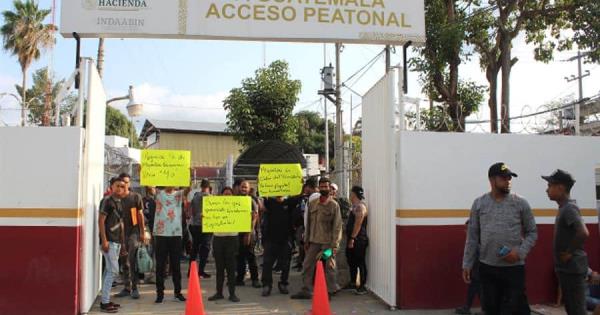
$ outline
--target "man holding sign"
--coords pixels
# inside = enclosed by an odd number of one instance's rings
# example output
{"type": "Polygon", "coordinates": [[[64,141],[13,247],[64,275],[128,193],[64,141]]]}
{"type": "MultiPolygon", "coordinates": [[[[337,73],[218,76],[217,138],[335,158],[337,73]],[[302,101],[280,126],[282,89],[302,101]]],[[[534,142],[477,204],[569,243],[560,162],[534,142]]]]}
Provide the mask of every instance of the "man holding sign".
{"type": "Polygon", "coordinates": [[[182,252],[182,202],[183,194],[181,190],[177,190],[173,187],[166,187],[165,189],[158,192],[156,200],[157,205],[153,230],[155,237],[156,271],[156,298],[155,303],[159,304],[163,302],[165,288],[164,283],[167,259],[170,262],[169,265],[174,287],[174,296],[175,300],[184,302],[186,299],[181,293],[181,281],[180,260],[182,252]]]}
{"type": "Polygon", "coordinates": [[[262,222],[262,231],[264,250],[264,257],[262,273],[262,281],[263,287],[262,296],[270,296],[273,282],[272,273],[273,266],[276,261],[281,268],[281,276],[278,288],[281,294],[288,294],[289,292],[287,288],[290,268],[291,252],[294,233],[293,224],[293,210],[288,201],[282,197],[270,198],[265,201],[265,209],[262,222]]]}

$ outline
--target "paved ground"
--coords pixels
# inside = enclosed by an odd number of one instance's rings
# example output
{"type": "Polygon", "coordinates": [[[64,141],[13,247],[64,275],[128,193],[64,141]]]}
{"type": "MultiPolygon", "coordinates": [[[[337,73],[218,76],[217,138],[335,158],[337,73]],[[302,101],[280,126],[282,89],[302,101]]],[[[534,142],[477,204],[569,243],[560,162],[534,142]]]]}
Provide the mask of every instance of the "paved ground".
{"type": "MultiPolygon", "coordinates": [[[[226,300],[222,300],[216,303],[207,301],[207,297],[215,293],[215,283],[214,276],[209,279],[201,280],[202,296],[206,314],[219,315],[231,315],[235,314],[246,315],[280,314],[291,315],[305,315],[311,310],[311,301],[290,300],[289,295],[282,295],[274,288],[270,297],[261,297],[261,289],[256,289],[249,286],[237,287],[236,294],[241,298],[241,303],[232,303],[226,300]]],[[[412,315],[423,314],[440,315],[453,314],[453,310],[437,310],[433,311],[415,310],[392,310],[372,295],[357,296],[351,292],[341,292],[331,299],[331,310],[338,315],[366,315],[395,314],[412,315]]],[[[171,279],[169,277],[166,282],[167,289],[165,293],[165,300],[163,304],[154,305],[155,293],[155,284],[140,284],[141,299],[137,300],[129,298],[113,298],[113,301],[122,305],[120,314],[163,314],[168,315],[183,314],[185,309],[185,303],[173,300],[171,279]]],[[[562,310],[546,306],[532,306],[536,313],[551,315],[565,314],[562,310]]],[[[290,290],[293,294],[300,288],[300,276],[298,272],[292,271],[290,278],[290,290]]],[[[99,298],[89,314],[101,314],[99,307],[99,298]]],[[[183,281],[183,293],[187,298],[187,279],[183,281]]],[[[214,266],[210,263],[207,271],[214,275],[214,266]]],[[[182,264],[182,273],[187,272],[187,264],[182,264]]],[[[113,289],[113,295],[123,287],[119,286],[113,289]]],[[[277,281],[279,275],[275,274],[273,281],[277,281]]]]}

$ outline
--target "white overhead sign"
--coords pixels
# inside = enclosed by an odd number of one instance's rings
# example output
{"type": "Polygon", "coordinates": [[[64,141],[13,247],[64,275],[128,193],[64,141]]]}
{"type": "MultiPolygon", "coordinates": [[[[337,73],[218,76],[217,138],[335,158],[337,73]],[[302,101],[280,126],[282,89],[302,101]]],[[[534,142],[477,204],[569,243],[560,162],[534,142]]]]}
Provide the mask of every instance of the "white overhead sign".
{"type": "Polygon", "coordinates": [[[152,38],[191,38],[282,41],[362,43],[371,44],[400,44],[409,40],[418,43],[424,42],[425,36],[424,9],[424,0],[62,0],[61,23],[60,32],[66,37],[71,37],[74,31],[82,37],[152,38]]]}

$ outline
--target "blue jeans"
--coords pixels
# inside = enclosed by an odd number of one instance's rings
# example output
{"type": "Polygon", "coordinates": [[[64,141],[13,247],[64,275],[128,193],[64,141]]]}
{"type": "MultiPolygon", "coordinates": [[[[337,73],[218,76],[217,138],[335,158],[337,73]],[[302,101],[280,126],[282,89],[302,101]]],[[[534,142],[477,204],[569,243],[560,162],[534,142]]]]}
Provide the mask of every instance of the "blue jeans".
{"type": "Polygon", "coordinates": [[[119,273],[119,266],[118,262],[121,245],[118,243],[113,242],[109,242],[109,248],[108,252],[101,251],[105,261],[104,279],[102,286],[102,292],[101,301],[104,305],[110,302],[110,294],[112,286],[113,280],[118,277],[119,273]]]}

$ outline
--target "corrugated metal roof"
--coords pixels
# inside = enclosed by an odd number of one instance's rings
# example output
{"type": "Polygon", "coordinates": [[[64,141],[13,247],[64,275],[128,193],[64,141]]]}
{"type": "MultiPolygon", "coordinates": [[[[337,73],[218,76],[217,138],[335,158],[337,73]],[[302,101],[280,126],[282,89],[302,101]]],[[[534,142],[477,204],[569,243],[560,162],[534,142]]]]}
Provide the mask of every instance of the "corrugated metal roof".
{"type": "Polygon", "coordinates": [[[163,130],[169,130],[186,131],[199,132],[222,133],[226,133],[226,129],[227,127],[225,123],[203,122],[181,121],[161,120],[151,119],[147,119],[156,129],[163,130]]]}

